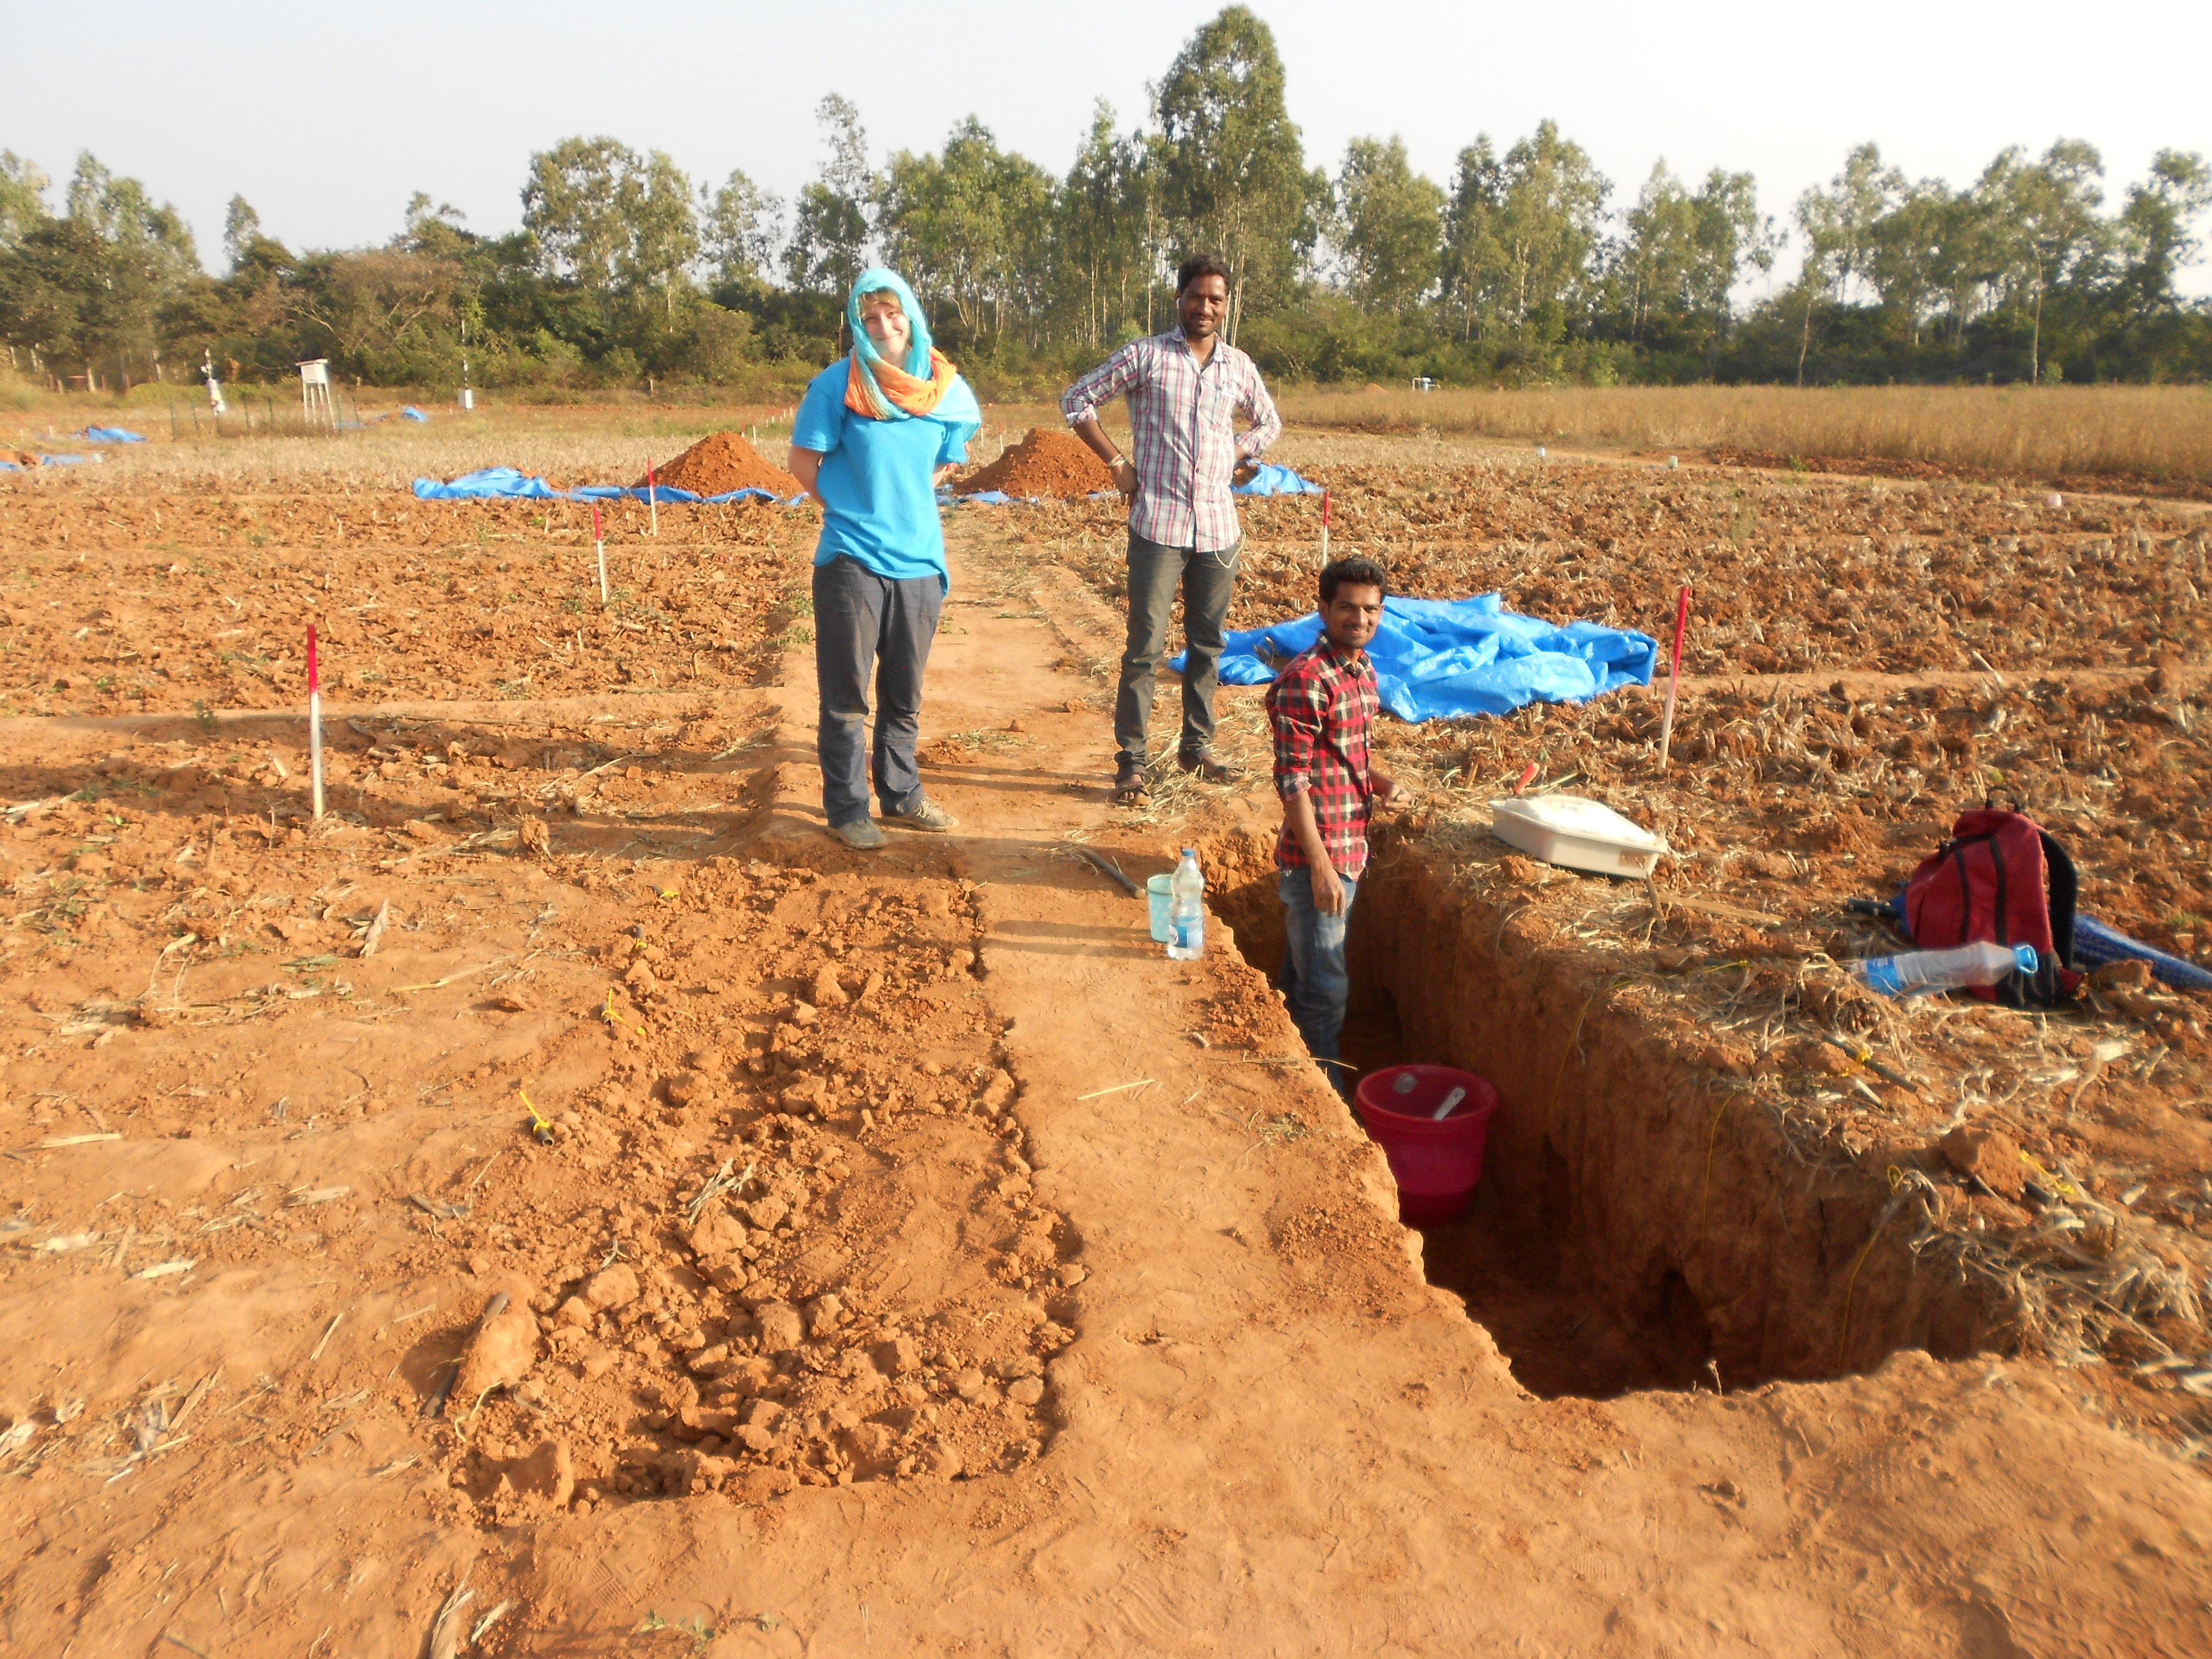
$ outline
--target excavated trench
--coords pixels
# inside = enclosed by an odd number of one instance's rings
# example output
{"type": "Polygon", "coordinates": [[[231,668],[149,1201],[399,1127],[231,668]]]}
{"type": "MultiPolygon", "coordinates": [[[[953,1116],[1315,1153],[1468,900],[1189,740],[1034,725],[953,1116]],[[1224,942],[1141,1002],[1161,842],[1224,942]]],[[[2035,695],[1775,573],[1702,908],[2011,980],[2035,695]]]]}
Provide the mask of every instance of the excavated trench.
{"type": "MultiPolygon", "coordinates": [[[[1455,1066],[1488,1077],[1501,1094],[1474,1206],[1462,1219],[1423,1229],[1428,1279],[1461,1296],[1532,1392],[1547,1397],[1817,1378],[1869,1370],[1903,1346],[1952,1358],[2003,1341],[1996,1297],[1941,1263],[1916,1259],[1884,1169],[1812,1163],[1794,1152],[1771,1113],[1691,1048],[1605,1002],[1610,975],[1585,955],[1538,940],[1504,908],[1455,890],[1440,862],[1418,846],[1399,843],[1380,854],[1361,885],[1348,939],[1353,991],[1343,1055],[1363,1070],[1408,1060],[1455,1066]]],[[[1248,960],[1273,975],[1284,947],[1273,869],[1255,836],[1223,836],[1207,848],[1215,905],[1248,960]]]]}

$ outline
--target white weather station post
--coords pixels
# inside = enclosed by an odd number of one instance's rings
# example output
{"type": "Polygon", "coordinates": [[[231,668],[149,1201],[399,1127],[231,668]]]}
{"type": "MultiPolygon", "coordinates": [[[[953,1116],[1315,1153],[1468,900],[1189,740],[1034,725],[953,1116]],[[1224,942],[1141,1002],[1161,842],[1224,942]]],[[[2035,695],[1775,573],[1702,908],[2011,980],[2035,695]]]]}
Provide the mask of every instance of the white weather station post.
{"type": "Polygon", "coordinates": [[[298,362],[302,388],[303,417],[308,427],[320,426],[335,432],[337,424],[331,394],[327,358],[298,362]]]}

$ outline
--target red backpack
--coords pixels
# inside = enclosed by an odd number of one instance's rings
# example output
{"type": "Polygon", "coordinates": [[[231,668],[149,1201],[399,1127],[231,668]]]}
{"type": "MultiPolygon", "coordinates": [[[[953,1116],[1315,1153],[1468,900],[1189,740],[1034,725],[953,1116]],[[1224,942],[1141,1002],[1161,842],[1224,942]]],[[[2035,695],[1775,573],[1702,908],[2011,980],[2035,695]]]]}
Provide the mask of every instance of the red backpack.
{"type": "Polygon", "coordinates": [[[1979,941],[2033,945],[2042,962],[2034,976],[2012,973],[1993,987],[1975,988],[1974,995],[2014,1006],[2056,1006],[2071,1000],[2083,978],[2074,968],[2074,927],[2078,885],[2075,866],[2063,848],[2037,823],[2021,813],[1993,809],[1967,811],[1955,820],[1951,838],[1916,868],[1903,898],[1905,929],[1917,948],[1935,950],[1979,941]]]}

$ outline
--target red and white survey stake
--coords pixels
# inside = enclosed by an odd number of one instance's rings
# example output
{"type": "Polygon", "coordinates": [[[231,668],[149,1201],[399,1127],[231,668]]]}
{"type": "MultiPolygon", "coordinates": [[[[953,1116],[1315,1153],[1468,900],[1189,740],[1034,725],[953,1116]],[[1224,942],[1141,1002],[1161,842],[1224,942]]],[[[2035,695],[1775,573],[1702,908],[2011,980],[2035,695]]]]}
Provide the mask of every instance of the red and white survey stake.
{"type": "Polygon", "coordinates": [[[650,533],[656,538],[658,533],[657,507],[657,485],[653,467],[649,459],[647,465],[648,502],[650,519],[650,533]]]}
{"type": "Polygon", "coordinates": [[[307,667],[308,687],[309,751],[313,818],[319,821],[325,816],[325,783],[320,703],[318,635],[316,627],[311,623],[307,629],[307,667]]]}
{"type": "Polygon", "coordinates": [[[1660,760],[1660,769],[1663,772],[1668,766],[1672,730],[1677,706],[1685,636],[1691,601],[1692,589],[1689,584],[1683,584],[1680,590],[1677,617],[1674,639],[1669,687],[1662,720],[1660,760]]]}
{"type": "Polygon", "coordinates": [[[1328,489],[1323,488],[1322,505],[1321,556],[1324,564],[1328,562],[1329,555],[1331,507],[1331,496],[1328,489]]]}
{"type": "Polygon", "coordinates": [[[600,508],[595,501],[592,507],[593,530],[597,558],[597,568],[599,595],[603,610],[609,602],[608,582],[600,508]]]}

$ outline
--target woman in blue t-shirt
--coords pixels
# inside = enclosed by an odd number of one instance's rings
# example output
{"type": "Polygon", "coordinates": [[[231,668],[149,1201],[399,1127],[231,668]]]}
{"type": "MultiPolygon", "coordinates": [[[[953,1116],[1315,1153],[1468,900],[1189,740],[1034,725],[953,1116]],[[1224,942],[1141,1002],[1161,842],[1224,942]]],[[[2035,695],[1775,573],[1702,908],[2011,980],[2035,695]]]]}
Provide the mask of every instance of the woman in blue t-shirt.
{"type": "Polygon", "coordinates": [[[925,795],[915,760],[923,675],[949,580],[935,490],[965,456],[981,416],[971,389],[933,344],[924,314],[906,282],[890,270],[874,267],[855,280],[847,307],[854,350],[811,381],[795,416],[788,470],[824,511],[813,577],[814,624],[820,710],[817,743],[829,827],[854,849],[881,848],[886,837],[869,816],[868,688],[872,669],[878,701],[872,757],[874,790],[885,821],[917,830],[945,833],[957,822],[925,795]]]}

